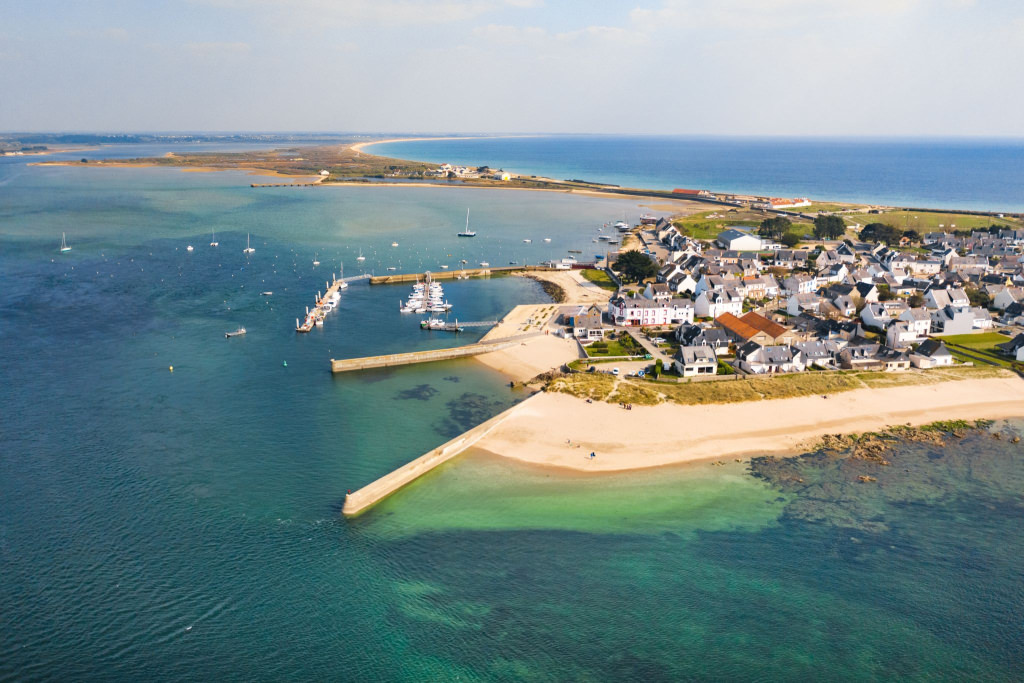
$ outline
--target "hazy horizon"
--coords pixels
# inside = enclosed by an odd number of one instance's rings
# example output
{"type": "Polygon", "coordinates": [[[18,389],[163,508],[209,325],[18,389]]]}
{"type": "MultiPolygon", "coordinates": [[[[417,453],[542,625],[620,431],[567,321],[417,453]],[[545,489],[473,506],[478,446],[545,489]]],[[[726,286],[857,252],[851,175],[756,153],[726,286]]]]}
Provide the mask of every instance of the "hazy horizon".
{"type": "Polygon", "coordinates": [[[345,132],[352,134],[558,134],[783,137],[1024,138],[1024,121],[1016,114],[1024,97],[1013,84],[1024,81],[1024,6],[984,0],[639,0],[626,5],[534,0],[311,0],[300,5],[282,0],[172,0],[144,7],[124,0],[38,4],[17,0],[0,5],[0,131],[345,132]]]}

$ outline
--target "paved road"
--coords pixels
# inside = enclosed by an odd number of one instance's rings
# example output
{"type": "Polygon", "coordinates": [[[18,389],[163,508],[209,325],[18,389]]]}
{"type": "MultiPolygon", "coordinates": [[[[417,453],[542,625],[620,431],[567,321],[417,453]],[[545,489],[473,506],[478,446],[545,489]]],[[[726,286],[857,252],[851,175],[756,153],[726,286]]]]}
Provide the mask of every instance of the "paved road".
{"type": "Polygon", "coordinates": [[[667,355],[660,349],[647,339],[643,337],[639,330],[635,330],[627,327],[616,327],[616,332],[626,332],[644,348],[647,353],[651,354],[654,360],[661,359],[666,367],[670,367],[673,361],[671,357],[667,355]]]}

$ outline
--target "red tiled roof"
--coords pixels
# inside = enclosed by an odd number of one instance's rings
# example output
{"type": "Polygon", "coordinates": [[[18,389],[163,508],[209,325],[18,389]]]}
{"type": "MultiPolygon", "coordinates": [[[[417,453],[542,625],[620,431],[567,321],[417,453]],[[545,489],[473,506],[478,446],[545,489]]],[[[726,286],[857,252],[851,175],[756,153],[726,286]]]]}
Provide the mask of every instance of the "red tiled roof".
{"type": "Polygon", "coordinates": [[[764,332],[775,339],[788,331],[785,327],[766,318],[754,312],[750,312],[738,319],[755,329],[764,332]]]}
{"type": "Polygon", "coordinates": [[[720,325],[728,331],[733,333],[744,340],[748,340],[752,337],[757,334],[758,330],[744,322],[743,320],[730,313],[724,313],[715,319],[715,323],[720,325]]]}

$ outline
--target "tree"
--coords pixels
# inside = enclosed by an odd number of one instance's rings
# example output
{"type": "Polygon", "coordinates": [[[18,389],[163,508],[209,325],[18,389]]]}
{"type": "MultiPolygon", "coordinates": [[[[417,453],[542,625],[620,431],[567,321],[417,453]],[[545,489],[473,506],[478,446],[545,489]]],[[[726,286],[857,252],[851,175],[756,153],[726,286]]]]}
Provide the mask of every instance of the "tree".
{"type": "Polygon", "coordinates": [[[883,242],[890,246],[898,243],[903,233],[893,226],[881,223],[872,223],[865,226],[861,231],[860,236],[863,241],[876,242],[883,242]]]}
{"type": "Polygon", "coordinates": [[[920,292],[916,292],[909,296],[907,301],[908,305],[914,308],[918,308],[924,305],[924,297],[920,292]]]}
{"type": "Polygon", "coordinates": [[[660,376],[664,370],[664,365],[663,360],[659,358],[656,362],[654,368],[654,374],[656,378],[660,376]]]}
{"type": "Polygon", "coordinates": [[[644,279],[655,276],[657,272],[657,265],[646,255],[638,251],[627,251],[619,254],[618,259],[613,265],[614,269],[622,273],[624,280],[641,283],[644,279]]]}
{"type": "Polygon", "coordinates": [[[778,216],[764,219],[760,225],[757,232],[762,237],[777,240],[781,238],[790,228],[792,224],[790,220],[783,216],[778,216]]]}
{"type": "Polygon", "coordinates": [[[895,295],[891,291],[890,286],[886,284],[881,284],[877,286],[878,292],[878,297],[879,301],[889,301],[895,299],[895,295]]]}
{"type": "Polygon", "coordinates": [[[837,239],[845,233],[846,229],[845,221],[839,216],[833,215],[818,215],[814,220],[814,234],[816,238],[824,240],[827,239],[837,239]]]}
{"type": "Polygon", "coordinates": [[[782,235],[780,239],[781,243],[790,248],[792,248],[798,245],[800,241],[800,237],[795,233],[791,232],[787,232],[782,235]]]}
{"type": "Polygon", "coordinates": [[[991,302],[991,298],[988,293],[983,290],[971,287],[972,288],[966,288],[965,291],[972,306],[977,306],[987,308],[991,302]]]}

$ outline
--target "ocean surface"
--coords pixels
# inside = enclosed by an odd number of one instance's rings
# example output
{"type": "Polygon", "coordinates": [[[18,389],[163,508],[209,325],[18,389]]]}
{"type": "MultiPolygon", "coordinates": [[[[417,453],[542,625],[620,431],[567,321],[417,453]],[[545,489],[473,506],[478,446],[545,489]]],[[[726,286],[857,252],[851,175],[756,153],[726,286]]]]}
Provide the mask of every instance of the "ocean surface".
{"type": "MultiPolygon", "coordinates": [[[[1019,680],[1024,651],[1024,458],[1011,439],[1024,425],[1003,423],[939,447],[905,443],[875,485],[854,483],[857,464],[820,454],[777,469],[764,465],[694,466],[591,477],[520,465],[482,452],[467,453],[353,521],[339,515],[345,491],[361,486],[524,398],[499,375],[469,360],[332,377],[329,358],[444,346],[472,339],[423,332],[396,309],[407,288],[353,283],[322,329],[296,336],[294,323],[332,272],[433,268],[443,263],[541,260],[591,248],[596,225],[642,211],[633,201],[498,190],[378,187],[252,189],[243,173],[185,173],[174,170],[26,166],[26,159],[0,160],[0,680],[684,680],[1019,680]],[[480,237],[458,240],[467,207],[480,237]],[[74,250],[58,254],[61,231],[74,250]],[[241,324],[247,336],[223,338],[241,324]],[[249,234],[256,253],[241,253],[249,234]]],[[[547,301],[538,285],[518,277],[445,283],[460,320],[494,320],[515,303],[547,301]]]]}
{"type": "Polygon", "coordinates": [[[686,188],[787,197],[810,197],[816,200],[872,203],[919,208],[957,208],[966,210],[1024,212],[1024,140],[931,140],[669,137],[552,136],[543,137],[428,140],[374,145],[367,150],[380,155],[413,160],[490,166],[515,172],[564,179],[580,179],[623,186],[665,190],[686,188]]]}

